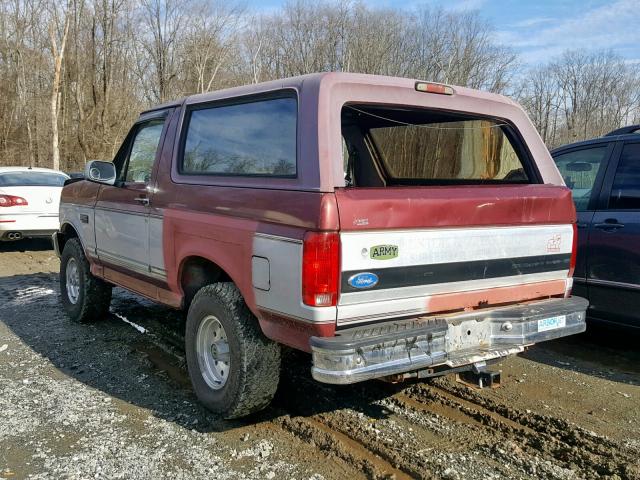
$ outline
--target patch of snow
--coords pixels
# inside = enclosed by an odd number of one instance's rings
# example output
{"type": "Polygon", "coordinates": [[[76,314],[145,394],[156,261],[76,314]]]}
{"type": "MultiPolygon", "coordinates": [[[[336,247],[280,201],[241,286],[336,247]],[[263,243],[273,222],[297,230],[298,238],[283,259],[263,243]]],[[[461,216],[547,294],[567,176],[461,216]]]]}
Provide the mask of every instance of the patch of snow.
{"type": "Polygon", "coordinates": [[[18,289],[15,293],[15,297],[8,303],[15,305],[23,305],[31,302],[36,299],[55,294],[55,290],[48,288],[34,286],[22,289],[18,289]]]}
{"type": "Polygon", "coordinates": [[[124,316],[113,311],[111,311],[111,313],[124,322],[130,325],[141,333],[143,334],[147,332],[147,329],[131,321],[124,316]]]}

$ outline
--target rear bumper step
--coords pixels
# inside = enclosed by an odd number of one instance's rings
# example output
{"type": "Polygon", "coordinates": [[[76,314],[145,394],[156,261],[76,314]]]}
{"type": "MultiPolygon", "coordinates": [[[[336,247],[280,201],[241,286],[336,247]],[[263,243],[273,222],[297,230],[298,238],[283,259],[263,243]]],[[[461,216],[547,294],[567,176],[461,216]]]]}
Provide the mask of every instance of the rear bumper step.
{"type": "Polygon", "coordinates": [[[588,301],[579,297],[547,300],[489,310],[467,312],[457,315],[388,322],[371,326],[342,330],[336,337],[312,337],[310,341],[313,357],[312,375],[318,381],[335,384],[346,384],[444,365],[452,369],[521,352],[525,347],[535,343],[583,332],[586,328],[585,320],[588,301]]]}

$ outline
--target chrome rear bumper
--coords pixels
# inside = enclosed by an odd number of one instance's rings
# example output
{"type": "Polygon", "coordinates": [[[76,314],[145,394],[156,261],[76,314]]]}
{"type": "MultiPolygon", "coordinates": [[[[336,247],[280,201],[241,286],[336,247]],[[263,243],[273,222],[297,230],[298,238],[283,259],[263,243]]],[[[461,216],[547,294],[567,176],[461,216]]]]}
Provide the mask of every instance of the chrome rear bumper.
{"type": "Polygon", "coordinates": [[[579,297],[553,299],[488,310],[482,310],[447,316],[422,318],[389,322],[339,331],[335,337],[312,337],[310,342],[313,356],[312,376],[318,381],[335,384],[346,384],[444,365],[452,369],[521,352],[525,347],[539,342],[583,332],[586,328],[585,320],[588,301],[579,297]]]}

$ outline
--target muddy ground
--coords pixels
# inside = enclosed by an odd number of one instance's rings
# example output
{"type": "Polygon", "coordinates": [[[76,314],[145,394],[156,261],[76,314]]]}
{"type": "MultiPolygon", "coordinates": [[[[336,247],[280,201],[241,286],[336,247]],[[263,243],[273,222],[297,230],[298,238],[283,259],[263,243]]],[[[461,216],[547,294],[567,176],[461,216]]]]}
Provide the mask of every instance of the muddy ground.
{"type": "Polygon", "coordinates": [[[181,314],[153,304],[120,290],[115,290],[111,317],[92,325],[74,325],[64,316],[58,302],[57,259],[46,241],[0,245],[0,478],[217,478],[293,479],[428,478],[456,479],[583,478],[640,479],[640,353],[637,336],[591,329],[593,333],[537,346],[522,355],[501,362],[503,386],[492,390],[474,391],[447,377],[429,382],[394,385],[373,381],[344,388],[315,383],[310,377],[308,356],[288,354],[278,395],[270,409],[243,421],[222,421],[200,407],[189,386],[183,354],[181,314]]]}

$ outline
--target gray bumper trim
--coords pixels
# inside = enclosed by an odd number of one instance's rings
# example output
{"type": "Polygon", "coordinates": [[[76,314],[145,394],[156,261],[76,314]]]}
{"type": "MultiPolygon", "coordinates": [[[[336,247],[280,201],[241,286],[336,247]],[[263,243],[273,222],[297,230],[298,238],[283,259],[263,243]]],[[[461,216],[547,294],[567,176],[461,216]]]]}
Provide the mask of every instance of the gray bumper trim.
{"type": "Polygon", "coordinates": [[[505,356],[523,351],[524,347],[535,343],[578,333],[585,331],[585,320],[588,301],[578,296],[564,299],[553,299],[483,311],[478,311],[443,317],[421,318],[389,322],[339,331],[335,337],[312,337],[310,343],[313,355],[313,377],[318,381],[341,384],[358,382],[363,380],[412,371],[438,365],[448,365],[453,368],[476,362],[505,356]]]}

